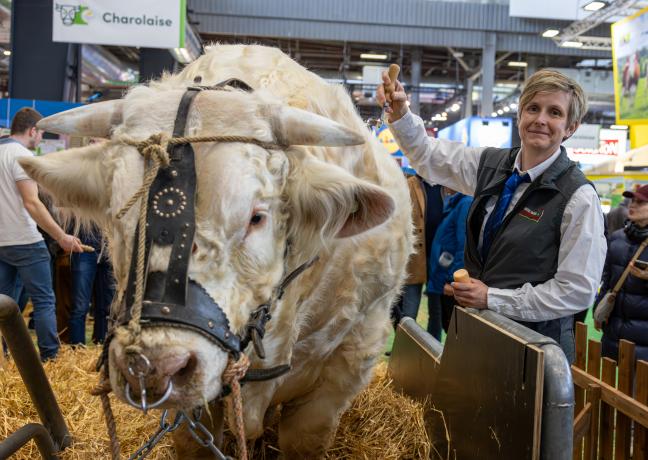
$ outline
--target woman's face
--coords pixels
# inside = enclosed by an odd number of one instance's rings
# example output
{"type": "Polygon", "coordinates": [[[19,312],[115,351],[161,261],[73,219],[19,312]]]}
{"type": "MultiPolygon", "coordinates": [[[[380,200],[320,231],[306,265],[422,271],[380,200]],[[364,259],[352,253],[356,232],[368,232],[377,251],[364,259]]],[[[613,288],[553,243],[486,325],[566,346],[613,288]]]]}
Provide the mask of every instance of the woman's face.
{"type": "Polygon", "coordinates": [[[628,217],[631,221],[637,224],[642,225],[648,224],[648,202],[634,197],[631,202],[629,206],[629,210],[628,217]]]}

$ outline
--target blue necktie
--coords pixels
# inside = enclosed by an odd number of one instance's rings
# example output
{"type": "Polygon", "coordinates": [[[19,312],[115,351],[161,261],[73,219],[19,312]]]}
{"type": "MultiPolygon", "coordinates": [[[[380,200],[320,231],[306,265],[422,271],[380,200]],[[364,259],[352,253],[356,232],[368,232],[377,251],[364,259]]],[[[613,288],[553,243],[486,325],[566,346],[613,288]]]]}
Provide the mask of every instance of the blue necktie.
{"type": "Polygon", "coordinates": [[[482,260],[486,260],[494,237],[501,226],[513,196],[519,185],[524,182],[530,182],[530,178],[528,174],[520,175],[516,169],[508,178],[494,208],[487,221],[484,230],[482,246],[482,260]]]}

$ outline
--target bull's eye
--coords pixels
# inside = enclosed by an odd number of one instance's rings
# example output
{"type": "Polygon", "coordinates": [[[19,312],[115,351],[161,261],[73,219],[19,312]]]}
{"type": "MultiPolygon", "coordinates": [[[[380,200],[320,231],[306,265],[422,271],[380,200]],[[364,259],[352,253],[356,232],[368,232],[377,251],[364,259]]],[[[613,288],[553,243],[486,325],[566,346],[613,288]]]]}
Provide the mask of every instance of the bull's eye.
{"type": "Polygon", "coordinates": [[[254,227],[257,226],[261,225],[265,220],[265,216],[264,215],[259,213],[254,213],[256,214],[253,214],[250,220],[250,226],[254,227]]]}

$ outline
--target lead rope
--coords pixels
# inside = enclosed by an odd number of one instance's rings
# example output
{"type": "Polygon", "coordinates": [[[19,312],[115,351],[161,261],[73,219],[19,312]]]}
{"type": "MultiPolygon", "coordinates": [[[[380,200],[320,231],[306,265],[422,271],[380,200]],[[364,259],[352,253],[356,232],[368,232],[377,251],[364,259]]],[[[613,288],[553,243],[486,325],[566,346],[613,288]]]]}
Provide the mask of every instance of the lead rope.
{"type": "Polygon", "coordinates": [[[231,432],[235,435],[240,460],[247,460],[248,458],[244,427],[242,402],[240,381],[246,373],[250,364],[249,359],[246,354],[241,353],[238,361],[236,361],[230,356],[227,367],[223,373],[223,383],[230,386],[231,390],[231,394],[226,398],[228,424],[231,432]]]}
{"type": "MultiPolygon", "coordinates": [[[[132,336],[133,345],[129,346],[128,350],[138,350],[141,329],[140,320],[142,311],[146,233],[146,219],[148,207],[147,194],[161,166],[167,167],[170,162],[167,146],[199,142],[251,143],[268,150],[284,150],[286,145],[265,142],[254,138],[239,136],[202,136],[169,138],[164,133],[152,135],[144,141],[123,137],[115,141],[135,147],[144,158],[145,162],[153,162],[145,173],[142,185],[117,214],[117,219],[121,219],[134,205],[137,201],[141,199],[138,221],[139,230],[138,234],[137,249],[135,298],[133,304],[128,328],[132,336]]],[[[239,360],[235,361],[230,357],[223,375],[223,381],[233,389],[226,401],[230,415],[229,420],[230,430],[235,434],[241,460],[247,460],[247,448],[245,440],[240,383],[249,366],[249,360],[245,354],[241,353],[239,360]]],[[[90,393],[96,396],[100,396],[110,440],[112,460],[120,460],[120,445],[117,437],[115,421],[108,394],[112,391],[107,375],[107,362],[104,367],[99,383],[90,393]]]]}

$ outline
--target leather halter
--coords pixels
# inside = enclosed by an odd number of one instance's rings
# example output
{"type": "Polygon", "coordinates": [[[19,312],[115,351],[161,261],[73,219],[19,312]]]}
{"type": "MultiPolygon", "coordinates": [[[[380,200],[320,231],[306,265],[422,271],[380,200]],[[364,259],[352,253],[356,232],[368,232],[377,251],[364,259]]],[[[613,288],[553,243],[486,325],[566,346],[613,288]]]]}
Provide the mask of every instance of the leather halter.
{"type": "MultiPolygon", "coordinates": [[[[190,143],[170,145],[168,151],[170,162],[168,167],[160,168],[149,190],[144,261],[145,285],[140,321],[141,327],[164,326],[190,330],[200,333],[237,359],[251,341],[257,354],[263,359],[265,355],[262,342],[267,321],[271,318],[270,310],[274,301],[279,300],[288,284],[318,259],[316,258],[301,265],[285,277],[275,291],[273,297],[253,311],[241,336],[232,331],[226,315],[222,309],[198,283],[188,278],[188,267],[193,245],[195,229],[195,206],[196,176],[194,151],[190,143]],[[148,272],[148,263],[152,244],[158,247],[171,247],[167,271],[148,272]]],[[[200,91],[223,89],[227,86],[252,91],[248,85],[236,79],[231,79],[214,86],[191,86],[183,95],[179,105],[173,131],[173,137],[184,136],[189,111],[194,98],[200,91]]],[[[138,247],[134,244],[127,285],[123,301],[125,312],[116,325],[122,326],[130,322],[135,296],[136,274],[138,247]]],[[[281,365],[267,369],[250,369],[242,381],[260,381],[277,377],[290,370],[290,365],[281,365]]],[[[112,338],[112,334],[107,338],[97,369],[106,362],[109,344],[112,338]]],[[[142,230],[138,225],[134,242],[142,230]]]]}

